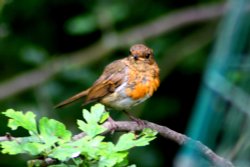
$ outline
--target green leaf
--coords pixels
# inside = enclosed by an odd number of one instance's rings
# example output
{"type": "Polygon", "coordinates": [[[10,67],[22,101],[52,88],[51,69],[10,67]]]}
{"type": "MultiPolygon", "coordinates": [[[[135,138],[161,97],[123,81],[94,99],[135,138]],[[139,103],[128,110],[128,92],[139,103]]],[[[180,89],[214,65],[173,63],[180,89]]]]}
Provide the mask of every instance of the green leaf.
{"type": "Polygon", "coordinates": [[[154,140],[156,137],[157,132],[150,129],[144,129],[141,133],[137,139],[135,135],[136,134],[130,133],[123,134],[122,137],[121,135],[116,145],[116,150],[119,151],[124,151],[132,148],[138,146],[143,146],[148,145],[150,141],[154,140]]]}
{"type": "Polygon", "coordinates": [[[45,142],[45,143],[49,145],[53,145],[56,142],[63,143],[71,140],[71,136],[72,136],[71,132],[67,130],[64,124],[60,122],[53,119],[49,119],[45,117],[42,117],[39,122],[39,126],[40,134],[42,138],[45,142]]]}
{"type": "Polygon", "coordinates": [[[99,162],[100,166],[113,166],[117,164],[124,163],[125,165],[127,160],[126,157],[128,156],[128,152],[122,152],[118,153],[114,152],[115,153],[110,153],[110,154],[106,156],[102,156],[101,155],[100,160],[99,162]]]}
{"type": "Polygon", "coordinates": [[[76,167],[84,166],[82,165],[83,163],[83,159],[79,157],[72,159],[73,160],[76,167]]]}
{"type": "MultiPolygon", "coordinates": [[[[88,123],[98,123],[102,118],[103,120],[103,116],[105,111],[105,107],[101,104],[97,104],[91,107],[91,112],[88,112],[90,111],[84,109],[83,112],[83,117],[86,121],[88,123]]],[[[105,115],[104,118],[108,116],[106,115],[105,115]]]]}
{"type": "Polygon", "coordinates": [[[149,137],[155,137],[157,135],[157,131],[153,130],[149,128],[144,128],[142,132],[142,134],[147,135],[149,137]]]}
{"type": "Polygon", "coordinates": [[[129,152],[124,152],[127,153],[126,155],[121,162],[116,164],[116,167],[124,167],[124,166],[128,167],[129,162],[127,157],[128,153],[129,152]]]}
{"type": "Polygon", "coordinates": [[[2,148],[1,152],[4,154],[8,154],[13,155],[23,153],[25,152],[20,144],[15,141],[3,141],[5,142],[1,142],[1,146],[2,148]]]}
{"type": "Polygon", "coordinates": [[[104,114],[105,109],[103,105],[99,104],[97,104],[92,107],[91,108],[91,112],[85,109],[83,111],[83,118],[87,121],[85,122],[81,120],[77,120],[77,125],[78,123],[79,129],[80,129],[85,132],[88,136],[93,137],[107,130],[104,127],[98,124],[100,123],[98,122],[106,120],[108,117],[108,115],[106,114],[104,114]]]}
{"type": "Polygon", "coordinates": [[[33,143],[25,143],[21,145],[22,149],[28,153],[32,155],[36,155],[41,154],[41,153],[46,147],[46,145],[39,143],[31,142],[33,143]]]}
{"type": "Polygon", "coordinates": [[[84,155],[90,159],[98,159],[100,154],[101,153],[99,153],[102,148],[102,146],[104,138],[103,136],[97,136],[94,138],[86,138],[86,140],[82,142],[81,150],[83,155],[84,155]]]}
{"type": "MultiPolygon", "coordinates": [[[[113,166],[118,164],[127,164],[126,161],[127,161],[126,156],[127,158],[128,153],[127,151],[119,152],[116,151],[115,146],[113,143],[109,142],[102,142],[101,144],[100,142],[98,154],[100,158],[99,157],[98,166],[113,166]]],[[[125,166],[127,165],[123,165],[125,166]]]]}
{"type": "Polygon", "coordinates": [[[74,158],[80,155],[81,154],[81,150],[84,143],[86,143],[84,138],[81,139],[73,142],[67,143],[61,144],[61,145],[53,149],[51,153],[50,152],[49,157],[54,158],[55,158],[61,161],[65,161],[71,158],[74,158]]]}
{"type": "Polygon", "coordinates": [[[100,125],[99,125],[96,123],[87,124],[81,120],[77,120],[77,125],[78,123],[79,129],[80,129],[85,132],[88,136],[93,137],[106,131],[106,128],[100,125]]]}
{"type": "Polygon", "coordinates": [[[93,117],[95,122],[99,122],[103,115],[105,111],[105,109],[104,105],[103,105],[99,103],[95,104],[95,105],[91,107],[91,113],[93,113],[93,117]]]}
{"type": "Polygon", "coordinates": [[[115,152],[111,153],[113,152],[106,152],[106,154],[101,154],[99,162],[98,161],[98,166],[100,166],[107,167],[105,166],[111,167],[117,164],[124,164],[122,163],[126,164],[126,158],[128,154],[128,152],[118,152],[120,153],[115,152]]]}
{"type": "Polygon", "coordinates": [[[50,157],[60,159],[58,160],[64,161],[70,158],[74,158],[80,155],[80,154],[84,154],[86,158],[91,159],[97,159],[98,157],[98,152],[99,146],[102,141],[105,138],[102,136],[98,136],[94,138],[90,138],[89,136],[85,136],[85,137],[75,141],[69,143],[65,143],[54,149],[51,154],[49,154],[50,157]]]}
{"type": "Polygon", "coordinates": [[[100,121],[99,121],[101,124],[105,122],[109,117],[109,113],[108,112],[104,112],[100,119],[100,121]]]}
{"type": "Polygon", "coordinates": [[[56,147],[49,155],[49,157],[55,158],[61,161],[65,161],[71,158],[74,158],[80,155],[81,153],[81,148],[73,147],[72,145],[68,144],[63,144],[65,145],[60,145],[60,147],[56,147]]]}
{"type": "Polygon", "coordinates": [[[3,148],[2,153],[7,153],[12,155],[17,154],[24,153],[28,153],[32,155],[36,155],[41,154],[41,153],[46,147],[47,146],[40,143],[34,142],[26,142],[8,141],[3,141],[5,142],[1,142],[1,147],[3,148]]]}
{"type": "Polygon", "coordinates": [[[116,154],[114,147],[115,148],[114,144],[110,142],[102,142],[99,148],[99,152],[100,158],[98,163],[98,167],[103,167],[107,166],[110,167],[115,165],[117,161],[116,158],[118,158],[118,156],[114,154],[116,154]]]}
{"type": "Polygon", "coordinates": [[[115,147],[116,149],[116,151],[124,151],[136,146],[135,143],[135,134],[131,133],[125,133],[127,134],[123,134],[122,137],[121,135],[115,147]]]}
{"type": "Polygon", "coordinates": [[[27,112],[24,114],[23,112],[12,110],[14,109],[9,109],[5,112],[3,112],[3,114],[10,118],[8,124],[8,128],[9,126],[12,130],[16,130],[19,126],[24,128],[24,129],[28,130],[31,135],[35,133],[36,134],[38,133],[36,125],[35,114],[31,112],[27,112]]]}
{"type": "Polygon", "coordinates": [[[95,123],[97,122],[93,120],[91,114],[88,110],[84,109],[83,110],[83,118],[85,119],[87,123],[91,123],[91,122],[95,123]]]}
{"type": "Polygon", "coordinates": [[[145,146],[149,144],[149,142],[155,139],[155,137],[151,137],[149,138],[145,136],[143,136],[134,141],[134,145],[137,146],[145,146]]]}
{"type": "Polygon", "coordinates": [[[116,160],[111,158],[107,159],[109,158],[101,157],[99,162],[98,163],[98,167],[111,167],[115,165],[116,164],[116,160]]]}
{"type": "Polygon", "coordinates": [[[155,139],[157,134],[157,131],[155,131],[149,128],[145,128],[145,130],[144,128],[140,135],[142,137],[139,137],[136,141],[136,146],[144,146],[149,144],[149,142],[155,139]]]}

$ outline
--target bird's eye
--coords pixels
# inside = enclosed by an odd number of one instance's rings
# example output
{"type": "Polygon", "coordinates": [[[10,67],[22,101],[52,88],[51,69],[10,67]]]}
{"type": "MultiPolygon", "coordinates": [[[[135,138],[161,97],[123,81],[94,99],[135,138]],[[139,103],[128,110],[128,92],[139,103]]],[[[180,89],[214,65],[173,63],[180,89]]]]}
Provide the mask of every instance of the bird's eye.
{"type": "Polygon", "coordinates": [[[138,60],[138,55],[133,55],[134,60],[138,60]]]}
{"type": "Polygon", "coordinates": [[[150,53],[146,54],[145,58],[148,59],[150,58],[150,54],[148,54],[150,53]]]}

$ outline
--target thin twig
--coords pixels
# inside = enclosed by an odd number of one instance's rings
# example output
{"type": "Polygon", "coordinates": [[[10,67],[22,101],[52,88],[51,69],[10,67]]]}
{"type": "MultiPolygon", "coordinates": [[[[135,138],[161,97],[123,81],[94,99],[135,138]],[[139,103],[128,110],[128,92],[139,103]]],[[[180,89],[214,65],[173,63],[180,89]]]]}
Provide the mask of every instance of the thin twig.
{"type": "Polygon", "coordinates": [[[0,142],[5,141],[11,141],[15,139],[16,138],[12,137],[10,133],[8,132],[4,135],[6,136],[1,136],[0,138],[0,142]]]}

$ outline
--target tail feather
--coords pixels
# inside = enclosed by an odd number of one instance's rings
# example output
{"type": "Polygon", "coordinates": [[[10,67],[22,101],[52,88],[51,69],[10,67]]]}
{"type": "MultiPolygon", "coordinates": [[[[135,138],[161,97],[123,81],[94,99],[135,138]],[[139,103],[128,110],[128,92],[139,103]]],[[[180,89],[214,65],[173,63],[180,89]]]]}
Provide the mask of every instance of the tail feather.
{"type": "Polygon", "coordinates": [[[89,91],[89,89],[86,90],[81,92],[63,101],[55,106],[54,108],[61,108],[66,106],[74,102],[87,95],[89,91]]]}

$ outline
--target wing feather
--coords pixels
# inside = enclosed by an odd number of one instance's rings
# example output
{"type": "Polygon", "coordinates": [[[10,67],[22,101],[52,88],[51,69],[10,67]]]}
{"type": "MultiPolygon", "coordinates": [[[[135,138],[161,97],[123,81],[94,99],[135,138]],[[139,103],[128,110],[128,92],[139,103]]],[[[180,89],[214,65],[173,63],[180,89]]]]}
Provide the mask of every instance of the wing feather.
{"type": "Polygon", "coordinates": [[[99,78],[93,85],[90,89],[86,99],[85,104],[88,103],[99,100],[105,96],[114,92],[116,88],[120,86],[123,83],[126,70],[126,63],[122,62],[125,60],[123,59],[119,60],[117,60],[108,65],[104,70],[104,71],[100,77],[99,78]]]}

